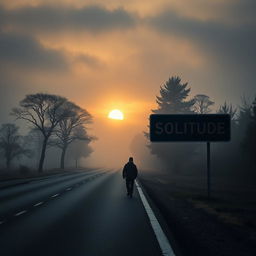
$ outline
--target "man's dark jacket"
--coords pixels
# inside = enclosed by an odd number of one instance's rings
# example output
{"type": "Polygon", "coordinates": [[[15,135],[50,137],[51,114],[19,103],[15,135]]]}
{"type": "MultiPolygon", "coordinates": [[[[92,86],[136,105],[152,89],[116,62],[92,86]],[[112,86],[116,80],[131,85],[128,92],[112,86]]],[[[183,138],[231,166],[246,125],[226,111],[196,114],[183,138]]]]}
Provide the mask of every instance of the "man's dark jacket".
{"type": "Polygon", "coordinates": [[[136,165],[132,162],[127,162],[129,163],[126,163],[123,169],[123,178],[130,179],[128,180],[136,179],[138,173],[136,165]]]}

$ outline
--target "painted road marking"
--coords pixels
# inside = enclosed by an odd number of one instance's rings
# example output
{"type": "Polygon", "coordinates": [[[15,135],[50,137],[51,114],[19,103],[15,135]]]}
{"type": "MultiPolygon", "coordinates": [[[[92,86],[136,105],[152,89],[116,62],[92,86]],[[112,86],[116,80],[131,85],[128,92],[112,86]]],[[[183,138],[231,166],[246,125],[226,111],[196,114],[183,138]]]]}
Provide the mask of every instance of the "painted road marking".
{"type": "Polygon", "coordinates": [[[71,189],[70,187],[66,189],[66,191],[70,191],[72,188],[71,189]]]}
{"type": "Polygon", "coordinates": [[[59,196],[59,193],[56,194],[50,197],[52,197],[53,198],[59,196]]]}
{"type": "Polygon", "coordinates": [[[17,213],[13,216],[19,216],[27,212],[28,211],[24,210],[22,211],[17,213]]]}
{"type": "Polygon", "coordinates": [[[154,214],[151,208],[148,203],[146,198],[139,184],[135,181],[136,186],[138,190],[139,194],[145,209],[148,216],[153,229],[156,236],[162,252],[162,255],[167,256],[175,256],[175,255],[171,246],[159,223],[154,214]]]}
{"type": "Polygon", "coordinates": [[[6,222],[4,221],[0,221],[0,225],[6,222]]]}
{"type": "Polygon", "coordinates": [[[32,206],[36,207],[41,205],[45,202],[40,202],[35,204],[32,206]]]}

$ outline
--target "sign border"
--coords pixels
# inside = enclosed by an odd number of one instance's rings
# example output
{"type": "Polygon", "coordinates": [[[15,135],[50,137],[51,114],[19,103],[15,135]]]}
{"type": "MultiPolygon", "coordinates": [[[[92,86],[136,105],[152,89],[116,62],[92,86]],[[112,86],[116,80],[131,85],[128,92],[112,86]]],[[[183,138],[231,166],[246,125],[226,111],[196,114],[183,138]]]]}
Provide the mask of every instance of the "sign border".
{"type": "Polygon", "coordinates": [[[149,126],[149,136],[150,142],[155,143],[185,143],[198,142],[196,143],[205,142],[213,142],[211,143],[218,142],[230,142],[231,140],[231,118],[230,114],[150,114],[149,121],[150,119],[149,126]],[[229,124],[229,129],[230,127],[229,138],[226,140],[176,140],[178,141],[173,140],[159,141],[153,140],[152,142],[151,124],[152,116],[226,116],[230,119],[228,120],[229,124]]]}

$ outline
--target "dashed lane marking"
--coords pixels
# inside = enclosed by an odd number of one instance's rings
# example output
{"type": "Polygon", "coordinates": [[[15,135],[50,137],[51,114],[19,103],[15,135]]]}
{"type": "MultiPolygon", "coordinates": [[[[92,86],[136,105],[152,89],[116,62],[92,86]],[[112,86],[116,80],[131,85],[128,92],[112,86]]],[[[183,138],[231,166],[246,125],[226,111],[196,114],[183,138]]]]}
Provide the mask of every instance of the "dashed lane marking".
{"type": "Polygon", "coordinates": [[[153,229],[162,252],[162,255],[167,256],[175,256],[175,255],[171,246],[159,223],[152,210],[139,184],[135,181],[136,186],[143,204],[150,221],[151,225],[153,229]]]}
{"type": "MultiPolygon", "coordinates": [[[[97,176],[92,177],[74,185],[76,187],[85,183],[89,180],[93,180],[94,178],[99,176],[100,175],[95,175],[97,176]]],[[[16,217],[19,216],[28,212],[27,210],[24,210],[19,212],[13,215],[16,217]]],[[[42,201],[40,202],[39,202],[33,205],[33,207],[36,207],[41,205],[45,203],[42,201]]],[[[60,195],[59,193],[52,195],[51,198],[54,198],[60,195]]],[[[4,224],[7,221],[3,220],[0,220],[0,225],[4,224]]],[[[66,188],[66,191],[69,191],[73,189],[73,187],[70,187],[66,188]]]]}
{"type": "Polygon", "coordinates": [[[39,202],[35,204],[32,206],[36,207],[41,205],[45,202],[39,202]]]}
{"type": "Polygon", "coordinates": [[[56,194],[51,196],[53,198],[59,196],[59,193],[56,194]]]}
{"type": "Polygon", "coordinates": [[[16,216],[16,217],[26,213],[28,211],[24,210],[22,211],[21,211],[15,214],[14,216],[16,216]]]}

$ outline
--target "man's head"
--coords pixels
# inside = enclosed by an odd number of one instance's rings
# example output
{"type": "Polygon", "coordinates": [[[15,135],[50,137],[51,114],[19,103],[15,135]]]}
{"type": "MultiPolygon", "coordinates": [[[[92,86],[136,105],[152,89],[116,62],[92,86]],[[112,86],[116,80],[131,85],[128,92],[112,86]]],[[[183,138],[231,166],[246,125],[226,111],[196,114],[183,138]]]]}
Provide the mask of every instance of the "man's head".
{"type": "Polygon", "coordinates": [[[133,162],[133,157],[129,157],[129,162],[133,162]]]}

